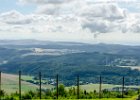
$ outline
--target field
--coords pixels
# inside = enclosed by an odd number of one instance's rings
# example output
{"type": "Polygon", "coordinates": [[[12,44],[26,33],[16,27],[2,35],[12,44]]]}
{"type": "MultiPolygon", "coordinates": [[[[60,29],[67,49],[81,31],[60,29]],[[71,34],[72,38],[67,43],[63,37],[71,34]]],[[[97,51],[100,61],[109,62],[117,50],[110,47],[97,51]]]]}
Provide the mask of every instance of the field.
{"type": "MultiPolygon", "coordinates": [[[[12,93],[18,91],[18,75],[10,74],[8,74],[2,73],[2,89],[9,93],[12,93]]],[[[25,81],[22,81],[22,91],[23,93],[30,90],[34,91],[39,88],[39,86],[25,81]]],[[[80,89],[88,91],[88,92],[96,90],[97,91],[99,91],[99,84],[88,84],[86,85],[80,85],[80,89]]],[[[111,89],[115,87],[121,87],[121,85],[104,84],[103,84],[102,85],[102,89],[111,89]]],[[[23,75],[22,78],[22,80],[31,80],[34,78],[31,76],[27,76],[23,75]]],[[[42,85],[42,88],[45,89],[50,89],[54,87],[55,86],[49,85],[42,85]]],[[[124,87],[136,88],[140,88],[139,86],[126,86],[124,87]]],[[[66,87],[67,89],[71,87],[69,87],[66,87]]],[[[72,86],[72,87],[76,87],[77,86],[72,86]]]]}
{"type": "MultiPolygon", "coordinates": [[[[18,75],[8,74],[2,73],[2,88],[5,92],[9,94],[12,93],[13,93],[17,91],[18,93],[18,75]]],[[[23,75],[22,78],[22,93],[24,93],[30,90],[34,91],[39,88],[39,86],[25,81],[26,80],[31,80],[34,78],[31,76],[27,76],[23,75]]],[[[88,91],[88,92],[96,90],[97,91],[99,91],[99,84],[88,84],[86,85],[80,85],[80,89],[88,91]]],[[[136,100],[137,96],[135,96],[131,98],[127,98],[121,99],[123,98],[105,98],[99,100],[135,100],[136,100]]],[[[102,85],[102,89],[111,89],[115,87],[121,87],[121,85],[104,84],[103,84],[102,85]]],[[[54,86],[50,85],[42,85],[42,89],[47,89],[54,88],[54,86]]],[[[132,87],[139,88],[138,86],[125,86],[128,87],[132,87]]],[[[66,87],[66,89],[70,88],[71,87],[66,87]]],[[[91,99],[94,100],[98,100],[100,99],[91,99]]],[[[71,86],[74,87],[76,88],[76,86],[71,86]]],[[[83,98],[82,100],[84,100],[83,98]]]]}
{"type": "MultiPolygon", "coordinates": [[[[93,90],[99,91],[99,84],[89,84],[85,85],[80,85],[80,89],[82,90],[86,90],[88,92],[95,91],[93,90]]],[[[102,89],[111,89],[117,87],[123,87],[120,85],[106,84],[102,84],[102,89]]],[[[135,88],[140,88],[139,86],[126,86],[124,87],[135,88]]],[[[76,86],[71,86],[74,87],[76,88],[76,86]]],[[[67,89],[69,88],[71,87],[67,87],[67,89]]]]}
{"type": "MultiPolygon", "coordinates": [[[[13,93],[17,91],[18,93],[18,75],[8,74],[2,73],[2,86],[1,84],[2,90],[3,90],[7,93],[13,93]]],[[[22,93],[26,92],[30,90],[34,91],[39,88],[39,86],[25,81],[21,81],[22,87],[21,86],[22,92],[22,93]]],[[[33,78],[30,76],[22,76],[22,80],[30,80],[33,78]]],[[[53,88],[53,86],[51,85],[42,85],[42,88],[53,88]]]]}

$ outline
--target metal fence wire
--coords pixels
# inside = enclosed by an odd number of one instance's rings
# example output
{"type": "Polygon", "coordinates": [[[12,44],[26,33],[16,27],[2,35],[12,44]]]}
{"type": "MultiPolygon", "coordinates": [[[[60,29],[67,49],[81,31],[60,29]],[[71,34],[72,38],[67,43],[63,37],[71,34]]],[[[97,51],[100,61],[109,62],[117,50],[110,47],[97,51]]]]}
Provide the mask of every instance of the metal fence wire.
{"type": "MultiPolygon", "coordinates": [[[[2,80],[4,80],[2,75],[4,74],[0,71],[0,91],[4,90],[4,87],[7,86],[13,86],[16,91],[19,95],[19,100],[23,99],[22,98],[22,92],[23,94],[22,90],[24,87],[24,85],[30,86],[27,88],[32,88],[31,86],[33,85],[27,82],[23,82],[25,81],[22,79],[22,73],[20,70],[18,73],[18,77],[15,84],[14,82],[12,83],[13,82],[9,83],[6,83],[2,80]]],[[[42,91],[44,90],[43,86],[44,88],[44,85],[46,85],[45,81],[43,81],[44,79],[44,77],[41,77],[44,75],[40,72],[39,71],[37,76],[39,77],[36,77],[36,81],[37,79],[36,83],[33,84],[35,84],[37,89],[38,89],[39,95],[39,99],[42,99],[42,91]]],[[[52,92],[54,89],[56,92],[56,99],[59,99],[59,93],[58,88],[59,90],[59,84],[63,84],[63,80],[62,82],[61,77],[65,77],[63,76],[61,76],[57,74],[57,75],[54,76],[54,79],[53,79],[49,81],[54,81],[50,84],[54,86],[54,88],[52,88],[52,92]]],[[[75,81],[76,93],[77,91],[76,95],[77,99],[80,99],[80,85],[81,87],[80,79],[81,81],[80,77],[82,76],[77,75],[73,81],[75,81]]],[[[104,77],[100,76],[98,78],[99,83],[98,87],[99,85],[98,89],[99,87],[99,98],[102,98],[103,87],[104,77]]],[[[119,90],[117,91],[120,91],[122,95],[122,98],[124,98],[125,86],[125,78],[123,75],[121,79],[122,83],[121,82],[122,86],[120,87],[121,91],[119,90]]],[[[0,97],[1,99],[1,95],[0,93],[0,97]]],[[[12,81],[12,78],[11,79],[12,81]]]]}

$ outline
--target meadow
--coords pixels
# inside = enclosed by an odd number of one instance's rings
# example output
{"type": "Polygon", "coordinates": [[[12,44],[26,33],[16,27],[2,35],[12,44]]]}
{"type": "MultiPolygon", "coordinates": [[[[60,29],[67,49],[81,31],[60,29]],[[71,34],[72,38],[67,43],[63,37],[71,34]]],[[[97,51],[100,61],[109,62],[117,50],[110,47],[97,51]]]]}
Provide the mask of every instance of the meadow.
{"type": "MultiPolygon", "coordinates": [[[[19,79],[18,75],[10,74],[2,73],[2,79],[1,77],[2,82],[1,85],[1,89],[5,91],[6,93],[11,94],[9,93],[14,93],[20,91],[18,90],[19,88],[19,79]]],[[[25,81],[28,80],[32,80],[33,78],[34,77],[30,76],[23,75],[21,79],[22,81],[21,82],[22,86],[21,87],[22,93],[24,93],[30,91],[35,91],[40,87],[38,85],[25,81]]],[[[55,86],[49,85],[42,85],[42,88],[45,89],[50,89],[54,87],[55,86]]]]}
{"type": "MultiPolygon", "coordinates": [[[[8,96],[9,94],[9,98],[13,96],[14,97],[18,99],[18,91],[19,88],[18,81],[19,83],[18,78],[19,78],[18,75],[2,73],[2,83],[1,88],[8,96]]],[[[23,75],[22,76],[21,80],[22,78],[21,84],[22,84],[21,88],[23,99],[24,97],[26,98],[32,94],[33,94],[37,95],[34,97],[33,96],[33,100],[38,94],[39,85],[34,84],[26,81],[33,80],[33,76],[29,76],[23,75]],[[31,91],[33,92],[30,92],[31,91]]],[[[98,93],[99,89],[99,84],[87,84],[85,85],[80,85],[80,92],[82,100],[85,98],[88,98],[84,100],[86,100],[91,97],[92,98],[89,100],[99,100],[99,95],[98,93]],[[95,99],[91,99],[94,98],[94,94],[95,95],[95,99]],[[87,92],[85,95],[85,91],[87,92]],[[96,93],[93,92],[96,91],[96,93]]],[[[129,91],[131,92],[125,95],[127,96],[125,98],[121,98],[121,94],[122,93],[112,92],[104,92],[104,98],[101,98],[100,100],[136,100],[136,99],[138,96],[138,92],[134,91],[135,92],[133,95],[133,91],[129,91]],[[108,96],[110,93],[115,97],[108,97],[108,96]],[[117,95],[120,96],[120,97],[116,98],[117,95]],[[106,98],[107,95],[108,98],[106,98]]],[[[71,87],[60,86],[59,93],[60,91],[59,99],[61,100],[65,99],[64,100],[74,98],[71,100],[74,100],[75,97],[76,99],[76,94],[75,94],[77,90],[77,86],[69,86],[71,87]],[[68,97],[64,99],[65,96],[68,97]],[[65,95],[63,95],[64,92],[65,95]],[[74,91],[73,89],[74,87],[74,91]],[[70,92],[71,91],[73,92],[70,92]],[[70,98],[69,97],[70,95],[70,98]]],[[[52,85],[48,85],[42,84],[42,90],[43,96],[44,98],[53,100],[54,99],[56,95],[56,93],[54,90],[53,92],[49,91],[44,91],[47,89],[51,89],[56,87],[52,85]],[[49,95],[49,98],[44,95],[49,95]],[[51,96],[54,97],[54,98],[51,98],[51,96]]],[[[121,85],[106,84],[102,84],[102,90],[107,89],[111,89],[117,87],[121,87],[121,85]]],[[[124,87],[135,88],[140,88],[139,86],[126,86],[124,87]]]]}

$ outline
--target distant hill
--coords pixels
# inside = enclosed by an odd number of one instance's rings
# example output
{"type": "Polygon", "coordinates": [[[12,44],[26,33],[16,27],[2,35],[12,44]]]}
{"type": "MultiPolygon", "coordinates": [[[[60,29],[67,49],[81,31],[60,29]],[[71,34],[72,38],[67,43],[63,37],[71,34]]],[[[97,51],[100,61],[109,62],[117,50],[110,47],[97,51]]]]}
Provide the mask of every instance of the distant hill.
{"type": "Polygon", "coordinates": [[[139,55],[140,53],[139,54],[140,48],[140,46],[131,46],[127,45],[111,44],[102,44],[104,43],[96,44],[88,44],[84,43],[70,42],[58,42],[46,41],[30,40],[0,40],[0,47],[13,48],[13,49],[22,48],[35,48],[52,49],[70,49],[88,52],[92,52],[109,53],[113,54],[130,55],[139,55]]]}
{"type": "Polygon", "coordinates": [[[96,53],[80,53],[72,54],[57,56],[28,56],[21,58],[16,58],[5,64],[2,64],[0,67],[3,72],[10,73],[16,73],[20,70],[26,75],[38,75],[39,70],[40,71],[42,72],[44,77],[48,77],[55,78],[55,74],[59,74],[62,80],[64,80],[65,84],[70,85],[74,84],[73,81],[77,77],[75,76],[80,75],[84,83],[89,82],[93,83],[97,83],[99,75],[101,75],[105,78],[106,82],[104,83],[121,84],[121,80],[119,79],[123,76],[125,76],[129,79],[127,80],[131,79],[131,81],[128,81],[127,84],[132,84],[130,85],[136,84],[138,80],[140,73],[138,70],[132,70],[129,68],[125,68],[117,67],[113,61],[118,58],[123,58],[124,56],[108,54],[104,54],[95,52],[96,53]],[[112,65],[111,63],[107,65],[106,62],[106,57],[108,58],[108,62],[112,62],[112,65]]]}
{"type": "Polygon", "coordinates": [[[126,84],[132,84],[130,85],[136,84],[134,85],[138,84],[140,72],[137,70],[133,70],[129,68],[123,67],[125,68],[118,67],[121,66],[139,66],[140,64],[140,47],[138,46],[117,45],[109,44],[87,44],[83,43],[61,42],[42,41],[30,40],[1,40],[0,47],[0,68],[3,72],[10,73],[17,73],[19,69],[20,70],[25,74],[38,75],[38,71],[42,72],[44,77],[48,77],[55,78],[55,74],[60,74],[61,78],[66,85],[75,84],[73,81],[77,75],[80,75],[84,83],[89,82],[93,83],[97,83],[99,75],[105,76],[104,77],[105,83],[120,84],[121,84],[121,77],[124,76],[128,79],[127,80],[126,84]]]}

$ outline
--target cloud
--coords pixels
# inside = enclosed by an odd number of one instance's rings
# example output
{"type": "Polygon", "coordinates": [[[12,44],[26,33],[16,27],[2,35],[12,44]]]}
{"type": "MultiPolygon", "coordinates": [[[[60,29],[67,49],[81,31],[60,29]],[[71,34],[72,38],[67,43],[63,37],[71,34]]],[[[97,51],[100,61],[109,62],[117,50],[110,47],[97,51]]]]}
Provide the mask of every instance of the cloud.
{"type": "MultiPolygon", "coordinates": [[[[44,4],[57,4],[68,3],[73,1],[77,1],[80,2],[81,0],[19,0],[20,3],[29,4],[39,4],[37,5],[44,4]]],[[[101,4],[102,3],[140,3],[140,1],[138,0],[82,0],[84,2],[85,1],[89,3],[95,3],[93,4],[97,3],[95,4],[99,3],[101,4]]]]}
{"type": "MultiPolygon", "coordinates": [[[[91,0],[83,0],[85,1],[77,0],[78,1],[71,0],[71,2],[67,4],[68,3],[55,6],[51,4],[53,4],[67,2],[67,0],[20,0],[20,2],[36,3],[41,2],[46,4],[42,5],[38,5],[36,10],[35,13],[28,15],[24,15],[17,11],[11,11],[4,13],[0,14],[0,21],[8,25],[22,25],[22,27],[26,27],[24,25],[30,26],[29,29],[33,31],[31,32],[40,32],[38,33],[48,32],[52,33],[53,32],[58,32],[69,33],[71,32],[80,33],[82,29],[82,31],[85,32],[87,31],[94,34],[100,34],[114,32],[120,32],[125,33],[130,32],[135,33],[139,33],[139,20],[136,16],[135,14],[131,13],[126,9],[119,7],[119,5],[114,3],[110,4],[95,4],[91,3],[91,4],[88,3],[93,1],[91,0]],[[79,29],[80,31],[73,29],[73,25],[79,29]],[[44,28],[39,27],[40,25],[44,28]]],[[[98,0],[101,1],[103,0],[98,0]]]]}
{"type": "Polygon", "coordinates": [[[38,6],[36,12],[37,14],[41,14],[54,15],[59,15],[57,14],[62,13],[58,10],[62,7],[51,5],[47,5],[43,6],[38,6]]]}
{"type": "Polygon", "coordinates": [[[127,16],[126,13],[126,11],[125,10],[120,8],[115,4],[106,4],[102,5],[94,5],[90,6],[86,5],[89,6],[83,10],[87,12],[84,12],[83,14],[84,16],[91,17],[100,17],[105,18],[110,20],[114,19],[113,20],[117,19],[121,19],[127,16]]]}
{"type": "Polygon", "coordinates": [[[88,29],[93,33],[104,33],[115,32],[119,30],[119,31],[123,32],[121,28],[120,27],[124,22],[129,15],[126,10],[119,7],[118,5],[114,4],[108,4],[110,5],[106,4],[103,5],[99,4],[95,4],[97,5],[93,5],[85,7],[83,9],[81,8],[82,11],[81,11],[82,13],[80,14],[84,19],[82,23],[83,30],[84,29],[88,29]],[[85,12],[82,12],[83,10],[85,12]]]}
{"type": "Polygon", "coordinates": [[[24,33],[34,33],[32,34],[36,33],[40,34],[45,33],[57,33],[61,32],[66,33],[66,32],[68,33],[72,32],[73,28],[77,27],[77,28],[81,26],[79,25],[77,25],[78,18],[74,16],[70,15],[66,16],[60,15],[62,16],[55,16],[43,14],[43,15],[36,14],[24,15],[20,13],[19,12],[14,10],[15,11],[10,11],[5,13],[1,13],[0,16],[0,25],[4,26],[2,27],[0,27],[0,29],[3,28],[4,28],[3,31],[8,30],[10,32],[14,32],[18,33],[22,32],[22,33],[26,32],[24,33]],[[70,25],[75,24],[72,26],[70,25]],[[16,31],[17,29],[17,32],[16,31]]]}
{"type": "MultiPolygon", "coordinates": [[[[118,33],[125,34],[123,33],[127,34],[131,33],[134,34],[140,33],[140,14],[132,12],[128,9],[119,5],[120,2],[124,2],[128,3],[128,2],[127,0],[117,0],[119,1],[113,0],[19,0],[21,4],[22,3],[27,4],[32,4],[36,6],[36,7],[35,11],[31,13],[26,15],[15,10],[10,11],[3,13],[0,14],[0,25],[3,27],[0,27],[0,33],[9,32],[19,34],[17,33],[22,34],[26,33],[26,37],[39,38],[48,38],[52,39],[57,38],[67,40],[68,38],[71,39],[75,37],[73,36],[76,36],[75,41],[76,39],[81,40],[86,40],[86,42],[89,38],[91,40],[98,39],[98,36],[102,35],[111,34],[109,33],[114,34],[114,36],[118,33]]],[[[139,1],[130,0],[129,2],[133,2],[137,2],[139,1]]]]}
{"type": "Polygon", "coordinates": [[[110,28],[110,27],[109,23],[104,21],[105,22],[101,21],[91,21],[93,22],[84,23],[83,25],[83,29],[88,28],[91,32],[96,33],[105,33],[109,32],[110,28]]]}
{"type": "Polygon", "coordinates": [[[132,25],[130,29],[132,32],[136,33],[140,33],[140,21],[138,21],[138,22],[132,25]]]}
{"type": "MultiPolygon", "coordinates": [[[[49,4],[41,6],[40,5],[38,6],[37,7],[36,13],[39,14],[44,14],[54,16],[63,16],[72,15],[78,17],[79,21],[80,20],[79,22],[84,31],[86,29],[90,30],[91,33],[95,34],[99,33],[103,33],[116,32],[117,31],[125,33],[131,30],[127,30],[128,28],[123,26],[127,18],[130,16],[129,11],[123,8],[120,8],[117,4],[111,3],[113,4],[92,4],[94,3],[88,4],[90,3],[88,2],[92,0],[89,0],[82,1],[76,0],[78,1],[74,1],[68,4],[59,5],[55,6],[51,4],[51,5],[49,4]]],[[[133,30],[130,31],[133,32],[133,30]]],[[[130,25],[125,25],[128,26],[130,25]]]]}
{"type": "Polygon", "coordinates": [[[20,3],[27,4],[36,4],[40,5],[49,4],[59,4],[71,2],[73,0],[19,0],[20,3]]]}
{"type": "Polygon", "coordinates": [[[4,23],[11,24],[15,24],[19,25],[22,24],[20,25],[25,24],[30,24],[32,21],[32,19],[25,16],[19,12],[15,10],[10,11],[5,13],[0,14],[0,21],[4,23]]]}
{"type": "MultiPolygon", "coordinates": [[[[75,32],[76,34],[77,30],[73,29],[72,29],[72,25],[75,24],[74,26],[77,27],[79,27],[79,29],[85,31],[89,30],[91,33],[96,34],[104,33],[117,32],[127,33],[128,32],[136,33],[140,32],[139,29],[139,20],[140,19],[136,18],[135,14],[130,14],[126,9],[122,8],[121,8],[116,4],[90,4],[90,6],[86,0],[84,1],[74,1],[70,3],[68,9],[66,5],[66,4],[59,6],[48,5],[38,6],[38,9],[36,9],[36,13],[28,15],[24,15],[17,11],[11,11],[4,13],[0,14],[0,21],[8,25],[23,25],[22,27],[24,27],[25,23],[27,26],[30,25],[32,32],[40,32],[40,33],[44,31],[45,32],[61,32],[68,33],[76,31],[75,32]],[[71,8],[75,7],[76,5],[77,9],[70,11],[71,8]],[[39,27],[39,25],[42,25],[43,28],[39,27]],[[73,30],[73,31],[68,31],[69,29],[73,30]],[[49,30],[44,30],[43,27],[44,28],[47,29],[49,30]],[[133,18],[130,17],[134,16],[133,17],[133,18]],[[136,21],[131,21],[134,20],[136,21]]],[[[36,2],[38,1],[33,1],[36,2]]]]}

